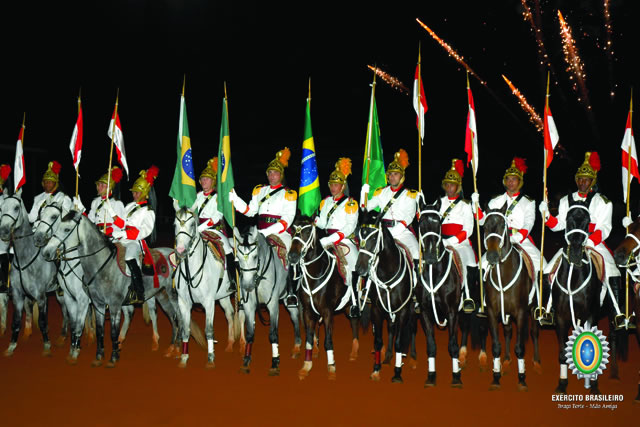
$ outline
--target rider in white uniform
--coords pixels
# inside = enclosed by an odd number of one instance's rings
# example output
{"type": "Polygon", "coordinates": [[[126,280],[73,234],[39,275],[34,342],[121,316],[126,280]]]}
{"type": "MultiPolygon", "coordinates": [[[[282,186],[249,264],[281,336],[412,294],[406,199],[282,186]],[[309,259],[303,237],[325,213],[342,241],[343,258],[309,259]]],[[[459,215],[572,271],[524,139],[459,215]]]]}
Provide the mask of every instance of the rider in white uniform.
{"type": "MultiPolygon", "coordinates": [[[[489,200],[488,209],[501,209],[506,203],[507,209],[505,215],[506,216],[510,240],[526,252],[532,262],[534,270],[534,283],[536,282],[540,268],[541,254],[530,235],[535,222],[535,201],[524,194],[520,191],[523,185],[523,177],[527,169],[525,159],[515,157],[503,177],[503,182],[506,192],[489,200]]],[[[473,211],[477,208],[480,224],[484,225],[484,212],[478,207],[479,193],[472,193],[473,211]]],[[[543,260],[543,269],[548,264],[543,260]]],[[[535,290],[539,288],[534,286],[535,290]]]]}
{"type": "Polygon", "coordinates": [[[108,200],[106,204],[107,211],[113,218],[114,231],[111,236],[125,247],[126,251],[125,259],[131,274],[132,282],[126,299],[123,305],[141,303],[145,302],[144,289],[142,281],[142,274],[139,263],[139,259],[145,244],[144,239],[152,234],[155,224],[155,213],[148,205],[148,197],[158,173],[158,168],[152,165],[147,171],[142,170],[131,188],[134,200],[126,206],[123,217],[118,216],[108,200]]]}
{"type": "MultiPolygon", "coordinates": [[[[284,168],[288,166],[288,162],[290,155],[290,150],[286,147],[276,153],[276,158],[269,163],[266,173],[270,185],[257,185],[253,190],[251,201],[247,204],[232,190],[229,194],[229,201],[234,203],[236,211],[251,217],[258,215],[258,231],[266,237],[273,235],[279,237],[288,252],[291,245],[292,237],[287,231],[295,216],[297,203],[297,192],[287,188],[282,184],[284,177],[284,168]]],[[[289,279],[287,283],[287,296],[284,302],[289,306],[298,306],[293,281],[289,279]]]]}
{"type": "MultiPolygon", "coordinates": [[[[113,231],[113,216],[109,214],[106,206],[107,200],[118,217],[123,217],[125,212],[123,203],[113,196],[113,191],[115,187],[120,181],[123,175],[122,171],[118,166],[112,167],[109,182],[109,173],[105,173],[95,182],[96,186],[97,196],[92,201],[90,210],[87,216],[98,228],[108,236],[111,236],[113,231]],[[107,198],[107,191],[110,192],[107,198]]],[[[81,212],[85,212],[85,208],[78,197],[76,204],[75,209],[81,212]]]]}
{"type": "MultiPolygon", "coordinates": [[[[403,148],[394,154],[394,159],[387,167],[386,175],[389,185],[376,189],[372,198],[367,202],[366,209],[370,211],[376,208],[381,208],[382,224],[387,227],[394,239],[398,241],[408,249],[412,258],[416,277],[419,266],[419,245],[411,225],[416,216],[418,191],[402,187],[405,179],[405,169],[409,164],[408,155],[403,148]]],[[[364,201],[367,196],[369,189],[366,183],[361,189],[361,205],[364,205],[364,201]]]]}
{"type": "MultiPolygon", "coordinates": [[[[591,222],[588,229],[589,235],[586,241],[586,247],[600,254],[604,260],[604,281],[603,286],[612,299],[616,315],[615,321],[617,330],[624,327],[625,317],[619,310],[619,296],[621,285],[621,276],[610,251],[606,246],[604,242],[609,235],[612,227],[612,215],[613,205],[607,198],[593,189],[597,179],[597,174],[600,169],[600,160],[597,152],[586,152],[584,161],[574,177],[579,190],[560,199],[557,218],[549,214],[546,202],[541,202],[539,209],[542,214],[546,215],[545,223],[553,232],[564,231],[566,224],[566,217],[569,207],[569,196],[574,201],[582,201],[586,203],[589,211],[591,222]]],[[[548,264],[544,272],[549,275],[557,258],[563,253],[560,249],[548,264]]]]}
{"type": "Polygon", "coordinates": [[[43,192],[35,196],[31,211],[28,216],[30,223],[34,223],[39,219],[40,211],[46,206],[56,204],[62,209],[62,216],[69,212],[73,208],[72,200],[61,191],[57,191],[59,186],[59,174],[62,166],[56,161],[48,162],[48,167],[42,178],[42,186],[44,190],[43,192]]]}
{"type": "Polygon", "coordinates": [[[236,272],[233,250],[226,233],[226,228],[223,219],[223,214],[218,210],[216,189],[218,165],[218,157],[215,157],[207,162],[207,166],[202,172],[199,179],[202,191],[198,192],[194,204],[190,210],[198,210],[199,218],[198,232],[203,233],[206,231],[211,232],[218,236],[223,246],[226,259],[227,271],[230,285],[229,286],[230,291],[235,290],[236,278],[235,270],[236,272]]]}
{"type": "MultiPolygon", "coordinates": [[[[9,263],[10,263],[8,250],[10,242],[6,242],[0,239],[0,293],[6,293],[8,290],[8,283],[9,263]]],[[[11,167],[5,163],[0,166],[0,212],[4,200],[7,195],[5,191],[8,193],[9,190],[5,189],[5,183],[11,172],[11,167]]]]}
{"type": "Polygon", "coordinates": [[[474,217],[470,203],[459,194],[462,190],[462,179],[464,172],[464,165],[460,159],[452,159],[451,168],[446,172],[442,182],[442,187],[447,195],[441,198],[441,204],[440,213],[442,217],[442,225],[441,230],[443,242],[445,246],[455,249],[459,255],[465,271],[463,282],[465,297],[463,301],[463,311],[469,313],[475,310],[476,305],[471,297],[469,289],[476,288],[479,275],[476,257],[469,238],[473,233],[474,217]]]}
{"type": "Polygon", "coordinates": [[[327,236],[320,239],[320,244],[325,248],[334,247],[341,250],[344,255],[346,275],[345,281],[347,286],[351,286],[352,303],[349,313],[349,317],[359,317],[359,309],[356,301],[358,276],[354,273],[358,255],[358,250],[354,241],[358,218],[358,203],[353,199],[345,195],[346,181],[347,176],[351,174],[351,160],[347,158],[340,158],[336,164],[335,169],[330,175],[328,183],[331,195],[322,200],[320,204],[320,211],[315,221],[316,226],[327,231],[327,236]]]}

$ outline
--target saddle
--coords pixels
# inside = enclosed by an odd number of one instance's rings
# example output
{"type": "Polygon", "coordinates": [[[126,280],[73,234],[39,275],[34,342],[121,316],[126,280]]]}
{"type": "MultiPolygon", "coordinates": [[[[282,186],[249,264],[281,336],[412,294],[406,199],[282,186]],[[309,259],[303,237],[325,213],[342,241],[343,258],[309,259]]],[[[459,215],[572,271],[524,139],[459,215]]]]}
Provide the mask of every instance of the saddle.
{"type": "Polygon", "coordinates": [[[274,235],[270,235],[265,238],[269,245],[276,248],[278,257],[282,263],[284,268],[287,269],[287,251],[286,247],[282,241],[278,236],[274,235]]]}
{"type": "Polygon", "coordinates": [[[459,254],[455,248],[451,247],[447,248],[450,250],[453,256],[453,263],[459,275],[459,277],[463,278],[464,276],[464,271],[463,266],[460,255],[459,254]]]}
{"type": "Polygon", "coordinates": [[[347,266],[346,257],[349,253],[350,249],[349,247],[343,244],[333,245],[334,249],[334,253],[336,256],[336,260],[339,274],[346,283],[346,279],[347,275],[346,266],[347,266]]]}
{"type": "Polygon", "coordinates": [[[203,239],[207,244],[210,251],[213,255],[215,259],[222,263],[224,269],[225,267],[226,260],[224,247],[220,236],[214,232],[206,230],[201,233],[203,239]]]}
{"type": "Polygon", "coordinates": [[[521,245],[515,244],[516,249],[520,252],[520,254],[522,257],[527,270],[528,274],[531,279],[533,283],[535,283],[537,279],[535,276],[535,270],[532,259],[530,257],[526,251],[519,246],[521,245]]]}
{"type": "MultiPolygon", "coordinates": [[[[588,252],[596,271],[596,274],[600,282],[604,282],[604,275],[605,271],[604,260],[602,256],[596,251],[589,248],[588,252]]],[[[561,264],[563,257],[559,256],[556,260],[551,269],[549,275],[549,283],[553,283],[556,274],[558,269],[561,264]]]]}
{"type": "MultiPolygon", "coordinates": [[[[160,251],[153,249],[149,249],[153,260],[153,266],[149,261],[148,257],[141,255],[140,259],[142,267],[141,270],[143,275],[150,276],[160,275],[165,278],[168,277],[170,269],[167,259],[160,251]],[[154,270],[154,265],[155,267],[155,273],[154,270]]],[[[130,277],[130,275],[127,270],[126,262],[125,258],[126,250],[123,245],[115,241],[116,251],[116,257],[117,263],[123,275],[130,277]]]]}

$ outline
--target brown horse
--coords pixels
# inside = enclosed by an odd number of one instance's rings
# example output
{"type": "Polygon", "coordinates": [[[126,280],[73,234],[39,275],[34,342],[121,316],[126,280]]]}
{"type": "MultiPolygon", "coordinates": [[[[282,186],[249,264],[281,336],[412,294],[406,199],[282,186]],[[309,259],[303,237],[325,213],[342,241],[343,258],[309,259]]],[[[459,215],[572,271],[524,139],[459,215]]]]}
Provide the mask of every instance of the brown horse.
{"type": "MultiPolygon", "coordinates": [[[[628,227],[628,233],[614,252],[614,258],[621,270],[621,272],[625,271],[629,276],[629,286],[628,311],[631,315],[631,322],[630,329],[634,329],[637,341],[640,345],[640,325],[637,319],[637,315],[640,310],[640,221],[638,218],[628,227]]],[[[634,401],[640,404],[640,379],[638,385],[638,393],[634,401]]]]}
{"type": "MultiPolygon", "coordinates": [[[[510,341],[512,333],[512,321],[515,321],[517,328],[517,337],[514,349],[518,362],[518,391],[527,391],[525,379],[525,343],[529,329],[528,324],[529,318],[533,315],[528,301],[532,286],[532,281],[527,271],[521,251],[511,243],[505,214],[507,207],[507,202],[499,209],[492,209],[487,211],[484,226],[484,241],[488,266],[484,279],[489,325],[492,338],[493,366],[493,380],[490,386],[490,390],[499,389],[502,367],[500,359],[501,351],[501,346],[498,335],[498,325],[500,321],[503,325],[506,346],[505,353],[505,365],[510,364],[510,341]]],[[[534,365],[539,365],[540,361],[538,345],[539,328],[536,322],[532,321],[531,335],[534,347],[534,365]]]]}

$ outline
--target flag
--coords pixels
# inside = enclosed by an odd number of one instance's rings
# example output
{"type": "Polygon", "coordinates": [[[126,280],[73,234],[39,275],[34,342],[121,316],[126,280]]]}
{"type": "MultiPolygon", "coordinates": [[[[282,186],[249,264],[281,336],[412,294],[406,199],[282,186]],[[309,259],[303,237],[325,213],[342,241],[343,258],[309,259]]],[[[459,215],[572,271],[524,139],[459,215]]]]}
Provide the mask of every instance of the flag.
{"type": "Polygon", "coordinates": [[[381,141],[381,136],[375,98],[372,93],[369,120],[367,131],[367,139],[366,143],[363,170],[362,184],[369,183],[370,189],[367,200],[372,198],[375,189],[386,185],[386,179],[381,141]],[[367,178],[367,171],[368,173],[368,181],[367,178]]]}
{"type": "Polygon", "coordinates": [[[621,147],[622,149],[622,172],[623,194],[625,203],[627,199],[627,183],[635,177],[636,179],[640,180],[640,174],[638,170],[638,162],[632,126],[631,115],[631,111],[629,111],[624,135],[621,147]],[[631,178],[627,177],[629,162],[629,153],[631,153],[630,166],[631,178]]]}
{"type": "Polygon", "coordinates": [[[229,225],[234,226],[234,216],[233,207],[227,195],[234,189],[234,181],[231,158],[230,145],[230,136],[228,120],[227,102],[226,97],[223,102],[219,149],[218,154],[218,159],[219,165],[217,175],[217,203],[218,209],[222,214],[229,225]]]}
{"type": "Polygon", "coordinates": [[[117,103],[110,122],[108,130],[108,136],[113,139],[114,145],[115,145],[119,163],[124,169],[128,177],[129,175],[125,149],[124,145],[122,129],[121,126],[119,116],[117,113],[117,103]],[[115,121],[115,135],[112,136],[112,131],[114,128],[114,119],[115,121]]]}
{"type": "Polygon", "coordinates": [[[14,192],[16,192],[26,183],[24,156],[22,142],[23,142],[24,132],[25,127],[23,123],[19,133],[19,136],[17,141],[15,158],[14,165],[14,183],[15,187],[14,192]]]}
{"type": "Polygon", "coordinates": [[[78,115],[77,119],[72,135],[70,145],[70,150],[72,155],[73,163],[75,170],[78,171],[79,163],[80,163],[82,146],[83,138],[83,123],[81,106],[80,99],[78,102],[78,115]]]}
{"type": "Polygon", "coordinates": [[[179,124],[177,139],[177,160],[172,183],[169,194],[170,197],[177,200],[180,208],[191,208],[196,199],[196,191],[195,176],[192,158],[192,153],[188,125],[186,106],[184,95],[181,98],[179,124]]]}
{"type": "Polygon", "coordinates": [[[302,156],[299,199],[298,204],[298,208],[303,216],[311,216],[316,212],[321,201],[316,156],[312,131],[310,112],[310,97],[307,101],[305,119],[304,134],[302,148],[302,156]]]}
{"type": "Polygon", "coordinates": [[[420,64],[416,67],[413,91],[413,103],[417,116],[417,120],[416,122],[418,130],[419,130],[421,139],[424,139],[424,116],[428,108],[427,105],[423,87],[422,80],[419,73],[420,69],[420,64]]]}
{"type": "Polygon", "coordinates": [[[474,174],[477,173],[479,163],[478,150],[477,131],[474,102],[470,86],[467,87],[468,97],[468,102],[469,106],[466,126],[465,141],[465,151],[467,154],[467,167],[470,161],[473,161],[474,174]]]}
{"type": "Polygon", "coordinates": [[[546,167],[548,168],[552,162],[554,150],[559,140],[559,136],[548,103],[545,107],[544,114],[544,145],[546,152],[546,167]]]}

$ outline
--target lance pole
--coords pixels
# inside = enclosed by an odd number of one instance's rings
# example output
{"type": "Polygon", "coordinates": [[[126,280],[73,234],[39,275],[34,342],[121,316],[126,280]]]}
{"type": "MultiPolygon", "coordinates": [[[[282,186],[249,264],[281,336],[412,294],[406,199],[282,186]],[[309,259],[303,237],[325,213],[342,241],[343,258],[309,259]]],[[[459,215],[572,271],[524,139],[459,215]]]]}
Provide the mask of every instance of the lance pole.
{"type": "MultiPolygon", "coordinates": [[[[542,214],[541,234],[541,238],[540,253],[541,251],[539,270],[539,284],[538,307],[534,316],[535,319],[539,321],[544,317],[546,311],[542,306],[544,263],[544,251],[545,231],[546,211],[542,214]]],[[[543,143],[544,151],[543,174],[543,201],[547,204],[548,202],[547,187],[547,150],[543,143]]],[[[550,72],[548,71],[547,76],[547,80],[544,115],[544,127],[546,130],[548,125],[546,117],[546,112],[549,107],[549,92],[550,72]]]]}

